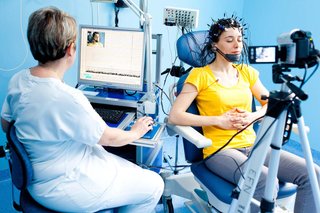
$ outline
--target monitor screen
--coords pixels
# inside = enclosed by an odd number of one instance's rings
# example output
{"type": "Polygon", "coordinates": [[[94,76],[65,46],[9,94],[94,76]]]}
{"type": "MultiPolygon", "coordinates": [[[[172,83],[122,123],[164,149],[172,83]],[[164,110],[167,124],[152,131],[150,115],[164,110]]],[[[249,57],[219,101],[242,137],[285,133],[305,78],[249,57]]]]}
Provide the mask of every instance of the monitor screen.
{"type": "Polygon", "coordinates": [[[145,54],[144,41],[144,33],[142,29],[117,28],[94,26],[80,26],[80,50],[79,69],[78,82],[81,84],[85,84],[107,88],[142,91],[143,85],[144,63],[145,54]]]}

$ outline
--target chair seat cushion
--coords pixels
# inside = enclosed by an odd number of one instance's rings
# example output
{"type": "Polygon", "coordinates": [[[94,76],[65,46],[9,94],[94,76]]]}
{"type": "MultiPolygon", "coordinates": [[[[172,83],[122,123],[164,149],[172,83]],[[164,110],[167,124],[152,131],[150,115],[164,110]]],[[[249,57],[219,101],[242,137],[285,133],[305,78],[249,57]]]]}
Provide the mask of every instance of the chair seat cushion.
{"type": "Polygon", "coordinates": [[[32,198],[28,191],[29,190],[24,189],[21,191],[20,198],[20,204],[23,212],[41,213],[56,213],[56,211],[51,210],[41,205],[32,198]]]}
{"type": "Polygon", "coordinates": [[[199,162],[201,163],[196,163],[191,165],[191,170],[194,175],[203,185],[209,189],[212,194],[213,194],[221,201],[228,204],[231,204],[232,200],[231,194],[233,189],[235,188],[235,185],[218,176],[213,173],[207,168],[203,162],[199,162]]]}
{"type": "MultiPolygon", "coordinates": [[[[199,162],[201,163],[196,163],[192,164],[191,169],[191,170],[194,175],[203,185],[209,189],[212,194],[213,194],[221,201],[228,204],[231,204],[232,200],[231,194],[233,189],[236,187],[234,184],[227,181],[211,172],[205,165],[203,162],[199,162]]],[[[296,193],[297,187],[296,185],[280,182],[279,185],[279,190],[277,199],[280,199],[285,198],[291,196],[296,193]]]]}
{"type": "MultiPolygon", "coordinates": [[[[59,213],[57,212],[49,209],[41,205],[33,199],[31,195],[29,194],[28,190],[25,189],[21,191],[20,198],[20,203],[22,211],[28,213],[59,213]]],[[[114,209],[109,209],[101,210],[95,213],[116,213],[118,210],[118,208],[112,208],[114,209]]]]}
{"type": "Polygon", "coordinates": [[[297,185],[281,182],[279,182],[279,189],[278,193],[277,198],[278,199],[286,198],[296,193],[297,191],[297,185]]]}

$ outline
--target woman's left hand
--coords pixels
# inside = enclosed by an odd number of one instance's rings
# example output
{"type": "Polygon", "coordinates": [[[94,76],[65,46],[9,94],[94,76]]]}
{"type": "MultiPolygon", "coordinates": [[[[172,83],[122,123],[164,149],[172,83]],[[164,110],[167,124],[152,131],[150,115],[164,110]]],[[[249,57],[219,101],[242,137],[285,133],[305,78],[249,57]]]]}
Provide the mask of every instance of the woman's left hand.
{"type": "Polygon", "coordinates": [[[232,116],[238,119],[233,119],[236,121],[233,124],[233,125],[236,129],[240,130],[247,126],[248,125],[254,120],[254,116],[252,112],[250,112],[237,108],[235,108],[232,113],[231,116],[232,116]]]}

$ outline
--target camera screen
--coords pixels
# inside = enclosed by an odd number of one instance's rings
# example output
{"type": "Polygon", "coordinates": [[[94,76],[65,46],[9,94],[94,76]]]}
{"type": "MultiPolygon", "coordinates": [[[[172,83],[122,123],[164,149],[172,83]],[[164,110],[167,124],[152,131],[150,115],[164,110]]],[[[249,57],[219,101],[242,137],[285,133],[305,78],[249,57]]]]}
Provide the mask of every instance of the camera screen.
{"type": "Polygon", "coordinates": [[[257,64],[258,63],[276,63],[277,61],[277,46],[250,46],[249,49],[249,62],[257,64]]]}

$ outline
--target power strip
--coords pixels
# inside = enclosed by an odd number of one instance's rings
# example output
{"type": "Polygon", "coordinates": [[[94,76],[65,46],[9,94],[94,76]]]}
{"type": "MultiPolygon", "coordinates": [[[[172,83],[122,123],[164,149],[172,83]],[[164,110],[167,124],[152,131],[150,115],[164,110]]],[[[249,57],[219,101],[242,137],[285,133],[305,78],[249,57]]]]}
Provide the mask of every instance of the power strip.
{"type": "Polygon", "coordinates": [[[164,15],[163,20],[165,25],[170,26],[176,26],[176,25],[187,28],[198,28],[199,11],[200,10],[192,9],[178,8],[170,7],[166,7],[168,8],[164,8],[164,15]]]}

